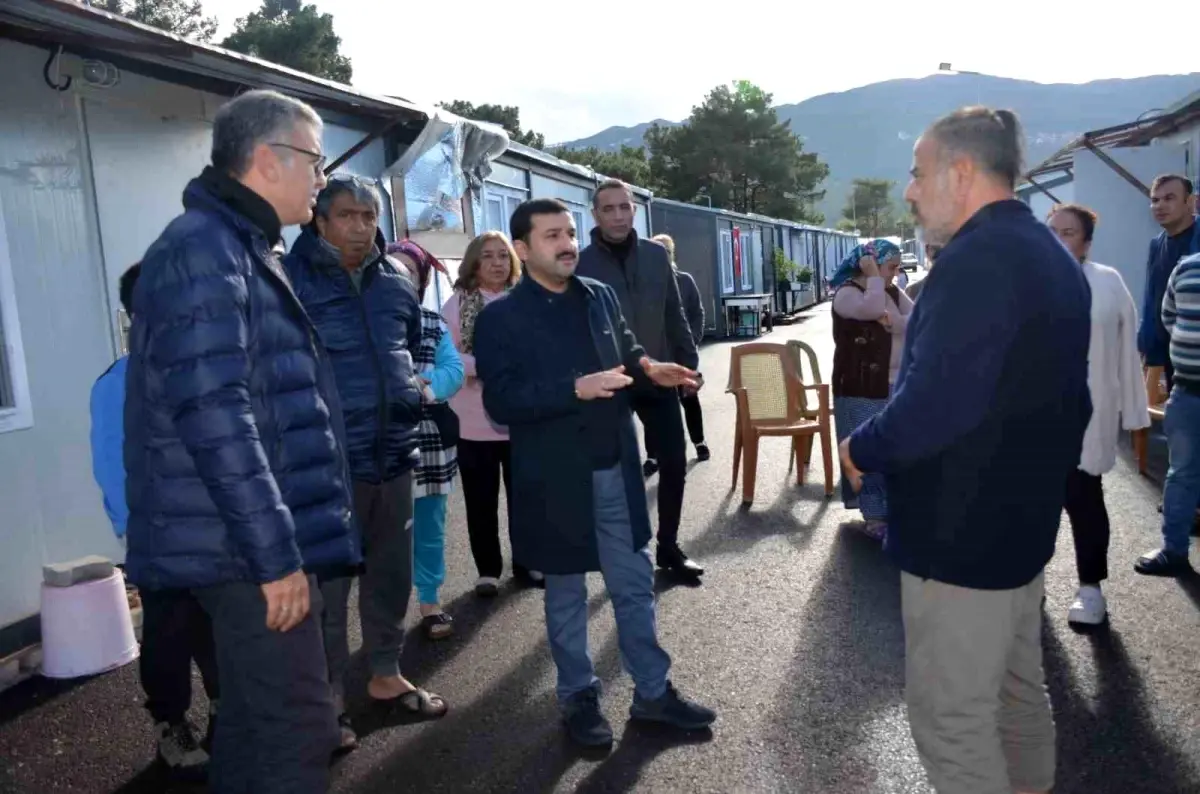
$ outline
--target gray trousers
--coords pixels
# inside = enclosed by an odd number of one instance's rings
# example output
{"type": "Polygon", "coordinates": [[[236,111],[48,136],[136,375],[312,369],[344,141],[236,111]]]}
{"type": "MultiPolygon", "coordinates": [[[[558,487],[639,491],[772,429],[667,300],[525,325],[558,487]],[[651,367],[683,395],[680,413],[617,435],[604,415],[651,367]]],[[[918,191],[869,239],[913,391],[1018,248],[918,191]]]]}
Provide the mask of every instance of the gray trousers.
{"type": "MultiPolygon", "coordinates": [[[[363,535],[364,569],[359,582],[359,606],[364,648],[372,675],[384,677],[400,675],[400,659],[404,638],[404,624],[412,588],[413,556],[413,501],[412,476],[410,472],[382,484],[353,483],[354,506],[363,535]]],[[[348,637],[348,606],[352,577],[324,580],[320,586],[325,605],[321,622],[330,681],[339,712],[345,709],[345,679],[350,657],[348,637]]]]}

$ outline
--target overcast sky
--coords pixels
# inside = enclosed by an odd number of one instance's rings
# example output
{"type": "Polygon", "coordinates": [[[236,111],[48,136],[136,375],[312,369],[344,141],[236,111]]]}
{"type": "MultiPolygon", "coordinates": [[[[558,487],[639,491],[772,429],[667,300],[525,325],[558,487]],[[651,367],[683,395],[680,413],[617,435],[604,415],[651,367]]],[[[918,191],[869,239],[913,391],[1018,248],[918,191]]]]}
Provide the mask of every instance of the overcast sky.
{"type": "MultiPolygon", "coordinates": [[[[643,0],[619,3],[575,2],[543,5],[459,0],[446,4],[385,0],[317,0],[319,9],[333,13],[343,52],[353,60],[355,86],[366,92],[397,95],[424,103],[455,99],[519,105],[524,126],[543,132],[551,143],[583,137],[613,125],[629,125],[656,118],[683,119],[711,87],[735,79],[750,79],[772,93],[777,105],[893,78],[924,76],[949,61],[955,68],[1050,83],[1189,72],[1199,69],[1192,46],[1167,46],[1163,14],[1148,6],[1144,12],[1116,13],[1042,0],[1010,0],[973,6],[993,12],[984,17],[963,0],[911,0],[907,3],[861,2],[795,2],[755,0],[708,4],[700,0],[643,0]]],[[[205,10],[222,21],[218,40],[231,31],[235,20],[261,5],[259,0],[202,0],[205,10]]]]}

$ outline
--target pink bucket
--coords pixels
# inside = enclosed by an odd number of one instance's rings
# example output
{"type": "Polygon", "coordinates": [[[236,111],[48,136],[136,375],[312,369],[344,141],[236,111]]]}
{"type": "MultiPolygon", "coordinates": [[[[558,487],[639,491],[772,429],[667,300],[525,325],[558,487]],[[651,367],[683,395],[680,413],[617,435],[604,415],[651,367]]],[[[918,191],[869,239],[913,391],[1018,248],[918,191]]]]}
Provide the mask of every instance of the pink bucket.
{"type": "Polygon", "coordinates": [[[124,583],[124,577],[118,569],[104,579],[83,582],[67,587],[54,587],[43,585],[41,591],[42,675],[51,678],[65,679],[97,674],[118,668],[136,659],[139,653],[124,583]]]}

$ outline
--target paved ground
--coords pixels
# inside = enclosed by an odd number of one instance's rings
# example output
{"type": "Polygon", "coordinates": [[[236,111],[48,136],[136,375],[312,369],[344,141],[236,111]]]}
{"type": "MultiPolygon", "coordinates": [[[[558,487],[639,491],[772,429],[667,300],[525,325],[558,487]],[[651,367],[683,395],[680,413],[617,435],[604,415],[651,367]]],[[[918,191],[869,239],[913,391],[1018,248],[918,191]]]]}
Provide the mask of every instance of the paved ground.
{"type": "MultiPolygon", "coordinates": [[[[593,584],[591,635],[598,668],[608,687],[605,706],[620,739],[608,758],[585,757],[568,748],[556,723],[553,667],[543,638],[540,592],[507,589],[499,600],[483,604],[467,593],[473,578],[460,501],[453,502],[445,595],[459,631],[455,638],[435,647],[414,636],[405,655],[408,676],[449,698],[453,712],[438,723],[401,724],[359,705],[364,746],[337,767],[338,792],[807,792],[856,794],[928,791],[907,728],[902,700],[902,636],[897,573],[871,542],[838,526],[852,516],[821,494],[819,465],[809,486],[797,488],[786,472],[785,441],[765,442],[754,506],[744,511],[729,489],[733,400],[719,388],[726,382],[729,344],[713,344],[702,352],[709,386],[703,397],[714,459],[692,469],[685,512],[685,547],[711,570],[702,588],[662,587],[659,615],[662,640],[674,657],[677,685],[720,710],[713,734],[681,737],[624,724],[632,687],[619,669],[614,625],[601,582],[593,584]]],[[[1132,574],[1132,560],[1157,541],[1156,487],[1123,463],[1106,480],[1113,530],[1110,628],[1090,635],[1074,634],[1063,619],[1075,586],[1069,529],[1048,574],[1047,664],[1059,728],[1059,794],[1181,794],[1200,791],[1200,590],[1132,574]]],[[[161,792],[165,787],[149,767],[152,755],[134,666],[68,687],[33,681],[0,696],[0,790],[7,792],[161,792]]],[[[796,325],[778,328],[767,339],[802,338],[818,348],[827,372],[831,355],[829,309],[818,306],[796,325]]]]}

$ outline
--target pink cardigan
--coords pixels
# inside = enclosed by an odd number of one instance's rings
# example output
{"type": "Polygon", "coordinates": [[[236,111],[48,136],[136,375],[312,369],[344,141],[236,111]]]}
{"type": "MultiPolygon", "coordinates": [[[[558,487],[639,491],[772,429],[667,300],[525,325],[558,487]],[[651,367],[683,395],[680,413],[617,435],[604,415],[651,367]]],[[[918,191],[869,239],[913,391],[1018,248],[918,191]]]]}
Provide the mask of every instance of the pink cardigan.
{"type": "MultiPolygon", "coordinates": [[[[493,423],[485,411],[482,400],[482,384],[476,374],[475,356],[462,352],[460,305],[460,294],[456,291],[442,308],[443,317],[451,333],[454,344],[462,360],[465,378],[462,388],[449,399],[449,404],[458,416],[460,424],[460,436],[464,439],[474,441],[504,441],[509,439],[506,427],[493,423]]],[[[485,303],[489,303],[504,294],[483,291],[485,303]]]]}

